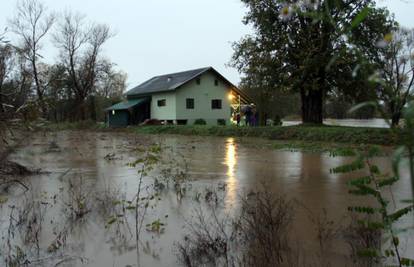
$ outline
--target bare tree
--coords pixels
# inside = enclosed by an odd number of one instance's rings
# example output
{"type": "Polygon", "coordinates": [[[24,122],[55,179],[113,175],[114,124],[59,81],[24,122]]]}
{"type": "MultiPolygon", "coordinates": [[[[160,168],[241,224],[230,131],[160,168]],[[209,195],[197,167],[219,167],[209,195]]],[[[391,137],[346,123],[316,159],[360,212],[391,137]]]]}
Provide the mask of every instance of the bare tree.
{"type": "Polygon", "coordinates": [[[44,99],[45,86],[39,76],[40,76],[38,68],[39,58],[42,58],[40,51],[42,47],[42,41],[49,31],[54,23],[55,19],[55,15],[47,13],[47,9],[44,4],[36,0],[20,0],[17,5],[17,11],[15,17],[9,21],[9,23],[13,32],[20,37],[21,42],[20,53],[30,62],[33,79],[38,99],[43,115],[45,116],[47,112],[47,108],[44,99]]]}
{"type": "Polygon", "coordinates": [[[106,99],[122,98],[121,97],[126,88],[127,74],[122,71],[118,71],[114,69],[114,65],[109,61],[102,61],[102,70],[98,78],[96,89],[96,94],[106,99]]]}
{"type": "MultiPolygon", "coordinates": [[[[9,78],[10,74],[11,73],[13,68],[14,52],[12,46],[7,44],[5,45],[1,45],[0,43],[0,114],[4,113],[6,104],[3,98],[7,96],[5,92],[3,91],[3,87],[5,83],[9,78]]],[[[1,114],[0,117],[2,117],[1,114]]]]}
{"type": "Polygon", "coordinates": [[[67,12],[59,24],[58,29],[54,36],[55,43],[60,50],[61,60],[67,71],[73,92],[75,96],[76,106],[76,111],[75,118],[82,120],[86,119],[86,99],[93,93],[96,88],[96,84],[99,74],[102,70],[102,60],[100,60],[100,55],[102,47],[107,40],[112,37],[109,26],[102,24],[97,24],[87,25],[84,16],[77,14],[67,12]]]}
{"type": "Polygon", "coordinates": [[[394,33],[392,40],[385,49],[381,77],[384,81],[379,84],[380,90],[379,90],[381,101],[382,99],[391,115],[392,125],[394,127],[398,125],[402,115],[402,111],[408,102],[413,92],[414,82],[414,29],[409,29],[401,28],[394,33]]]}

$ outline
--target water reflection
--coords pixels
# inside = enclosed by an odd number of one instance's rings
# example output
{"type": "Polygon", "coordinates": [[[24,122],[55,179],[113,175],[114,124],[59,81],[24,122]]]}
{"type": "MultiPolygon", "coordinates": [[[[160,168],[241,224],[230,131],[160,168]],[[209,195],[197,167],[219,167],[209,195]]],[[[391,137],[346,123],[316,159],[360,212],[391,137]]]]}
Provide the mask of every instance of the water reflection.
{"type": "MultiPolygon", "coordinates": [[[[166,223],[165,233],[155,237],[151,232],[143,231],[142,239],[149,242],[149,254],[142,253],[141,266],[176,266],[176,256],[170,248],[188,232],[182,226],[193,214],[194,208],[199,206],[192,195],[198,192],[204,193],[206,188],[218,188],[217,183],[227,182],[227,190],[219,190],[220,197],[224,194],[225,198],[224,209],[227,216],[239,212],[239,196],[261,187],[263,181],[268,190],[277,196],[286,196],[308,206],[316,216],[324,209],[328,214],[330,220],[341,221],[349,206],[356,206],[366,202],[349,195],[347,183],[351,177],[347,175],[330,174],[329,170],[344,163],[349,163],[353,158],[330,157],[325,154],[278,151],[261,146],[257,148],[231,138],[172,136],[166,136],[161,139],[157,136],[137,136],[127,133],[61,132],[57,134],[38,134],[30,141],[30,145],[22,148],[12,155],[13,160],[46,171],[31,179],[37,193],[47,192],[49,196],[61,194],[60,190],[68,191],[68,179],[83,176],[87,182],[87,193],[89,188],[96,190],[88,194],[93,202],[98,197],[132,198],[138,182],[136,170],[127,166],[137,155],[134,147],[155,143],[174,148],[165,157],[172,157],[181,152],[189,163],[189,171],[194,179],[191,183],[192,189],[178,206],[175,192],[164,194],[153,210],[149,209],[147,224],[159,218],[166,223]],[[47,152],[51,139],[61,147],[61,152],[47,152]],[[108,161],[103,158],[110,153],[115,153],[117,160],[108,161]],[[114,188],[105,194],[106,186],[114,184],[114,188]],[[66,175],[61,175],[68,170],[72,171],[66,175]]],[[[65,252],[89,259],[88,266],[105,266],[112,262],[114,266],[127,266],[136,260],[135,248],[129,234],[118,236],[119,228],[106,228],[108,217],[93,208],[87,222],[70,231],[65,252]]],[[[319,246],[314,227],[310,227],[309,212],[303,208],[297,207],[292,229],[305,250],[313,253],[319,246]]],[[[393,188],[395,200],[408,198],[411,194],[409,170],[406,166],[401,166],[402,178],[393,188]]],[[[49,209],[45,224],[44,229],[65,229],[66,216],[62,216],[60,200],[54,209],[49,209]]],[[[46,230],[40,247],[47,248],[56,237],[51,231],[46,230]]],[[[412,230],[403,236],[407,238],[406,254],[413,250],[414,242],[412,230]]],[[[384,168],[383,173],[391,172],[388,158],[377,159],[375,163],[384,168]]],[[[407,217],[397,227],[411,229],[413,217],[407,217]]],[[[345,244],[331,245],[336,248],[335,255],[343,255],[345,244]]],[[[8,205],[4,205],[0,210],[0,218],[9,217],[8,205]]],[[[20,195],[16,196],[9,195],[9,204],[21,199],[20,195]]],[[[0,234],[8,234],[4,223],[0,229],[0,234]]],[[[263,141],[251,139],[256,145],[263,141]]],[[[127,229],[129,225],[119,225],[127,229]]]]}
{"type": "Polygon", "coordinates": [[[236,149],[235,145],[234,140],[233,138],[228,138],[226,144],[226,149],[225,164],[226,164],[228,168],[227,173],[226,173],[229,178],[229,181],[233,181],[235,180],[235,176],[234,172],[236,164],[237,164],[236,153],[236,149]]]}
{"type": "Polygon", "coordinates": [[[227,173],[226,171],[227,179],[227,193],[226,202],[230,204],[233,203],[236,199],[237,180],[236,178],[235,171],[237,164],[237,153],[236,146],[234,138],[228,138],[226,141],[226,151],[224,164],[227,166],[227,173]]]}

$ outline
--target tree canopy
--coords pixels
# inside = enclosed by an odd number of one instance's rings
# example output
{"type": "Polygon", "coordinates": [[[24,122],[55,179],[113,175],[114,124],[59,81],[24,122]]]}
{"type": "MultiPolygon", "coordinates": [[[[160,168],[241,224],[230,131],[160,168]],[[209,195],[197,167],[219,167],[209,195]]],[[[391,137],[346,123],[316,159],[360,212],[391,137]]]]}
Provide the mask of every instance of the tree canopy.
{"type": "Polygon", "coordinates": [[[304,123],[322,123],[324,99],[333,89],[351,90],[349,86],[359,84],[361,91],[369,71],[363,69],[365,65],[360,64],[361,60],[372,55],[378,44],[394,28],[395,24],[386,9],[376,7],[373,0],[325,0],[321,1],[241,0],[249,8],[243,22],[253,27],[254,33],[245,37],[234,45],[234,54],[232,60],[232,65],[245,75],[244,79],[254,79],[259,82],[262,88],[300,93],[301,99],[302,119],[304,123]]]}

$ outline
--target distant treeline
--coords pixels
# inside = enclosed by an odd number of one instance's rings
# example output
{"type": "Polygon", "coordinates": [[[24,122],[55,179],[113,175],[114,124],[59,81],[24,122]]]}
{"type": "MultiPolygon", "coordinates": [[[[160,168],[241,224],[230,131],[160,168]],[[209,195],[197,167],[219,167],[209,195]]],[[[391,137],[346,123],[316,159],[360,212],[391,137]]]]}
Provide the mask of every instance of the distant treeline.
{"type": "Polygon", "coordinates": [[[3,122],[9,119],[18,118],[26,120],[33,120],[41,117],[53,121],[104,120],[104,108],[119,100],[126,87],[127,74],[117,69],[115,64],[102,54],[102,49],[106,42],[114,36],[109,26],[88,21],[84,15],[70,11],[60,13],[50,12],[45,5],[36,0],[20,0],[17,4],[14,14],[8,21],[7,30],[0,34],[0,117],[3,122]],[[46,63],[44,57],[44,48],[48,41],[60,52],[54,63],[50,64],[46,63]]]}

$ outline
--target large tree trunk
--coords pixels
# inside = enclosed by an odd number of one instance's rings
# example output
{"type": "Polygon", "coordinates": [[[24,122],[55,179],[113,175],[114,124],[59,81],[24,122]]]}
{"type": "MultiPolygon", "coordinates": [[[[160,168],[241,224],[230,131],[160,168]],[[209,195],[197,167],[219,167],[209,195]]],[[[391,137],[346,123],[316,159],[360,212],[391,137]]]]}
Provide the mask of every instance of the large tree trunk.
{"type": "Polygon", "coordinates": [[[88,119],[90,119],[96,122],[97,120],[96,108],[95,97],[96,96],[92,95],[90,96],[89,105],[89,114],[88,119]]]}
{"type": "Polygon", "coordinates": [[[302,114],[302,119],[303,123],[322,124],[323,122],[323,91],[319,89],[320,90],[307,89],[301,89],[302,114]]]}
{"type": "Polygon", "coordinates": [[[71,118],[73,122],[81,121],[85,120],[86,114],[86,105],[85,101],[81,96],[80,98],[79,96],[75,98],[74,105],[74,109],[71,118]]]}
{"type": "Polygon", "coordinates": [[[391,117],[392,125],[393,128],[398,127],[400,119],[401,119],[401,114],[400,112],[396,112],[392,114],[392,119],[391,117]]]}

